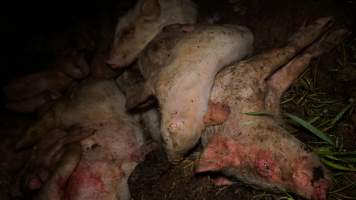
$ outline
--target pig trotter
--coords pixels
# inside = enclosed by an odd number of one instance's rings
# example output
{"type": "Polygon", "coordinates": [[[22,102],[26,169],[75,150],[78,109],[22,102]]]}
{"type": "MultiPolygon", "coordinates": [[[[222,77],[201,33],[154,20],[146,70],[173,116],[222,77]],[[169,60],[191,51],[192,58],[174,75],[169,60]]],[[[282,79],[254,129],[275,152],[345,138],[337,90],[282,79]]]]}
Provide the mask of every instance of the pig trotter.
{"type": "Polygon", "coordinates": [[[73,79],[69,77],[65,74],[61,72],[53,71],[44,71],[35,73],[16,79],[8,84],[8,85],[4,87],[4,92],[6,97],[10,100],[18,101],[28,99],[35,96],[39,95],[44,92],[48,91],[52,91],[61,92],[65,90],[73,83],[73,79]]]}
{"type": "Polygon", "coordinates": [[[55,100],[61,97],[62,96],[59,92],[53,91],[46,91],[36,96],[26,99],[23,100],[10,102],[6,104],[6,108],[15,112],[24,113],[29,113],[37,111],[44,106],[50,104],[55,100]]]}
{"type": "Polygon", "coordinates": [[[76,143],[72,143],[67,145],[65,149],[61,159],[58,164],[58,167],[54,170],[49,179],[40,191],[35,199],[40,200],[49,200],[47,199],[56,200],[62,200],[64,193],[65,185],[68,179],[78,164],[80,160],[81,156],[81,145],[76,143]]]}
{"type": "Polygon", "coordinates": [[[285,47],[277,49],[273,49],[254,57],[247,61],[252,66],[257,70],[261,70],[263,75],[263,80],[269,76],[276,70],[287,62],[303,49],[309,45],[329,29],[332,24],[333,19],[329,17],[325,17],[317,20],[313,23],[307,26],[302,28],[289,39],[289,43],[285,47]],[[268,59],[272,57],[274,59],[268,59]]]}
{"type": "Polygon", "coordinates": [[[222,176],[221,177],[213,178],[212,180],[214,184],[214,185],[219,186],[228,186],[233,184],[235,182],[233,182],[227,178],[222,176]]]}
{"type": "Polygon", "coordinates": [[[277,115],[279,115],[279,105],[275,102],[279,102],[282,95],[299,76],[305,69],[308,66],[312,59],[317,57],[324,53],[326,53],[336,47],[350,32],[345,29],[337,29],[339,30],[334,30],[327,33],[318,41],[314,43],[309,47],[300,55],[296,57],[280,69],[275,72],[267,81],[268,89],[266,99],[266,103],[268,110],[277,115]]]}
{"type": "Polygon", "coordinates": [[[251,116],[243,113],[255,111],[268,111],[278,115],[280,108],[280,98],[283,93],[297,77],[301,74],[312,59],[336,46],[347,34],[347,30],[332,30],[328,32],[332,18],[321,18],[310,25],[302,28],[291,38],[288,44],[284,47],[266,52],[226,68],[220,72],[216,77],[210,100],[228,105],[231,113],[224,123],[216,126],[206,127],[202,140],[205,147],[198,162],[196,172],[219,171],[228,176],[232,176],[244,182],[263,188],[291,191],[308,199],[326,200],[326,192],[331,183],[330,174],[317,156],[313,152],[306,150],[305,145],[283,128],[279,119],[263,116],[251,116]],[[303,50],[302,55],[296,55],[303,50]]]}

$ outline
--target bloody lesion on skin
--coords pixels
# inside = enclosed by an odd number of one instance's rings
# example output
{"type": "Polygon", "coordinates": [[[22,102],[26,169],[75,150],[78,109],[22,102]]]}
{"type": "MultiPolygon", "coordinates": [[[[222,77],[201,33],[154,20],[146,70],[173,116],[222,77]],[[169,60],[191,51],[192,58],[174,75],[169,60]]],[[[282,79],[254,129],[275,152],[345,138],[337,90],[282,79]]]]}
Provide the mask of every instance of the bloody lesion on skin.
{"type": "Polygon", "coordinates": [[[102,179],[100,175],[101,174],[97,174],[93,173],[90,169],[90,166],[86,166],[82,165],[83,166],[78,166],[76,170],[73,173],[70,179],[71,185],[70,183],[67,189],[68,196],[71,196],[71,194],[75,194],[77,190],[80,186],[81,184],[86,183],[84,184],[93,188],[98,192],[96,193],[104,193],[108,192],[102,179]]]}
{"type": "Polygon", "coordinates": [[[213,136],[213,137],[209,145],[212,148],[207,148],[207,150],[201,155],[200,162],[197,169],[198,172],[213,171],[223,168],[240,167],[241,163],[241,159],[243,154],[243,150],[240,146],[234,145],[234,141],[221,137],[217,136],[213,136]]]}
{"type": "Polygon", "coordinates": [[[268,150],[259,150],[256,157],[255,163],[257,167],[257,172],[262,176],[266,177],[270,177],[273,175],[275,168],[275,163],[272,154],[272,152],[268,150]]]}

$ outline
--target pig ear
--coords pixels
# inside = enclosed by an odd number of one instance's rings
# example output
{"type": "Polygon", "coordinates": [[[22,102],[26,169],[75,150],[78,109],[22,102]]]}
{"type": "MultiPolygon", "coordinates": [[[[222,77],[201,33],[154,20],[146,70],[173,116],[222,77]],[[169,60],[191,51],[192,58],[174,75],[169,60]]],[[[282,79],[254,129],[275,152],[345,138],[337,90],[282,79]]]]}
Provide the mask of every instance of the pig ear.
{"type": "MultiPolygon", "coordinates": [[[[137,107],[143,103],[144,103],[152,96],[152,92],[142,83],[140,83],[130,87],[124,91],[124,92],[126,96],[126,109],[130,110],[137,107]]],[[[147,106],[146,104],[145,106],[147,106]]]]}
{"type": "Polygon", "coordinates": [[[144,19],[149,20],[154,20],[160,17],[161,14],[161,10],[159,0],[144,0],[141,6],[141,12],[144,19]]]}
{"type": "Polygon", "coordinates": [[[230,109],[228,106],[218,102],[217,103],[209,101],[208,110],[204,116],[203,120],[205,125],[208,126],[214,125],[221,124],[226,121],[230,113],[230,109]]]}

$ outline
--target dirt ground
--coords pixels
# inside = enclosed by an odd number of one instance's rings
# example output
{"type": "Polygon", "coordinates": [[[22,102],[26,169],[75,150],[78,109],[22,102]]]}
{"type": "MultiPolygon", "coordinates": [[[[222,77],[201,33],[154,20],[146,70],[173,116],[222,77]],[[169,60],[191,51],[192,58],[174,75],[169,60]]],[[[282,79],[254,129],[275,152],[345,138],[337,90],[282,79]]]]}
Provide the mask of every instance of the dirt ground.
{"type": "MultiPolygon", "coordinates": [[[[281,46],[297,28],[321,16],[334,16],[338,27],[346,27],[354,32],[346,42],[352,43],[356,37],[356,1],[340,0],[296,0],[292,1],[278,0],[223,0],[219,1],[211,0],[195,0],[199,8],[200,17],[199,21],[203,23],[214,19],[216,23],[242,24],[249,27],[255,35],[255,54],[269,48],[281,46]]],[[[148,155],[145,161],[138,165],[129,181],[131,193],[134,200],[203,200],[270,199],[279,199],[287,194],[278,194],[267,191],[260,191],[235,180],[236,183],[231,186],[218,187],[212,183],[211,178],[219,174],[194,174],[194,160],[198,158],[198,153],[193,153],[184,161],[175,165],[169,163],[163,151],[158,149],[148,155]]],[[[0,152],[2,156],[0,167],[0,199],[28,199],[28,197],[17,196],[18,192],[11,188],[18,171],[26,161],[27,152],[15,152],[13,148],[15,142],[34,117],[30,115],[16,115],[3,110],[0,114],[0,138],[0,152]]],[[[76,37],[68,37],[59,43],[63,46],[76,44],[76,48],[80,47],[95,54],[97,48],[90,46],[92,40],[107,42],[108,35],[112,34],[117,16],[123,14],[129,7],[133,5],[135,1],[124,1],[117,3],[108,2],[106,6],[100,6],[101,11],[90,17],[79,18],[69,26],[62,26],[62,31],[68,30],[69,35],[76,33],[76,37]],[[74,38],[72,43],[68,38],[74,38]]],[[[337,64],[342,53],[340,49],[323,56],[313,63],[311,71],[309,75],[315,78],[318,90],[324,92],[326,97],[338,98],[341,102],[346,102],[351,98],[356,96],[356,75],[353,69],[336,72],[332,70],[337,64]]],[[[6,59],[4,65],[7,69],[18,67],[16,71],[3,70],[1,84],[17,76],[42,68],[55,54],[49,51],[46,41],[55,38],[56,30],[49,30],[40,36],[33,33],[28,35],[28,38],[16,43],[18,47],[24,44],[23,48],[10,55],[11,59],[6,59]],[[28,64],[28,68],[24,67],[24,63],[28,64]]],[[[344,148],[356,151],[356,113],[352,117],[343,119],[333,131],[344,139],[344,148]]],[[[291,104],[283,105],[284,110],[301,116],[308,117],[308,111],[304,107],[291,104]]],[[[305,142],[315,141],[314,137],[309,135],[303,130],[294,128],[294,132],[298,138],[305,142]]],[[[356,194],[356,189],[351,187],[346,190],[348,197],[356,194]]],[[[290,92],[298,92],[300,88],[294,86],[290,92]]],[[[354,181],[356,181],[355,176],[350,174],[354,181]]],[[[330,199],[344,199],[340,198],[330,197],[330,199]]],[[[199,146],[194,151],[199,152],[199,146]]],[[[301,199],[300,197],[292,196],[296,199],[301,199]]]]}

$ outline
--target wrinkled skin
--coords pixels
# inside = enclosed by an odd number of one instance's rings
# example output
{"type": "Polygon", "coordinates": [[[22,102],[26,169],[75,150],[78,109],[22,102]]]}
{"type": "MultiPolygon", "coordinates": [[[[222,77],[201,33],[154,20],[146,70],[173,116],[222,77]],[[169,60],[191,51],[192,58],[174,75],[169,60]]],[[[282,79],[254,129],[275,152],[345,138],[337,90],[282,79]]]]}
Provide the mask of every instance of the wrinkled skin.
{"type": "Polygon", "coordinates": [[[197,16],[196,5],[190,0],[139,0],[135,7],[128,11],[126,15],[120,18],[116,28],[114,39],[109,58],[107,62],[109,64],[114,68],[124,67],[132,63],[137,58],[139,54],[148,44],[161,30],[164,27],[171,24],[191,24],[196,22],[197,16]]]}
{"type": "MultiPolygon", "coordinates": [[[[161,116],[161,134],[165,148],[171,161],[178,160],[198,142],[201,132],[205,126],[204,117],[210,125],[215,121],[203,116],[208,112],[209,98],[210,92],[216,73],[225,66],[248,55],[252,51],[253,35],[246,27],[235,25],[172,25],[167,27],[152,41],[139,58],[138,63],[140,70],[146,80],[144,87],[132,88],[127,95],[127,107],[132,108],[138,105],[152,95],[156,96],[159,104],[161,116]]],[[[217,107],[213,110],[224,109],[210,101],[210,105],[217,107]]],[[[222,113],[229,112],[223,110],[222,113]]]]}
{"type": "MultiPolygon", "coordinates": [[[[57,156],[57,154],[47,153],[43,156],[39,156],[40,162],[44,160],[43,157],[52,165],[48,160],[59,160],[56,165],[51,167],[52,171],[47,180],[41,188],[36,199],[73,199],[77,200],[86,199],[100,199],[107,200],[116,199],[125,200],[129,199],[129,193],[127,183],[127,179],[130,174],[136,165],[142,158],[143,135],[138,125],[125,111],[125,99],[113,80],[86,80],[73,89],[69,97],[62,98],[46,113],[42,117],[38,122],[28,129],[24,138],[18,143],[17,147],[20,148],[32,144],[41,139],[41,141],[48,139],[50,140],[43,143],[51,144],[56,143],[58,137],[49,135],[54,128],[66,129],[75,125],[81,127],[84,133],[79,135],[91,135],[84,139],[80,139],[80,148],[78,149],[77,145],[78,141],[72,141],[73,134],[67,134],[63,140],[72,142],[68,145],[64,147],[64,142],[58,142],[62,145],[44,145],[58,149],[63,149],[62,157],[59,159],[51,158],[57,156]],[[52,137],[55,141],[51,141],[52,137]]],[[[59,152],[52,149],[44,152],[59,152]]],[[[29,185],[36,185],[36,182],[29,185]]]]}
{"type": "Polygon", "coordinates": [[[229,106],[231,111],[229,116],[224,124],[207,128],[202,139],[204,148],[197,166],[197,172],[220,171],[228,176],[237,178],[247,183],[264,188],[292,191],[306,198],[322,200],[326,199],[326,191],[331,182],[329,174],[316,155],[307,149],[305,145],[290,134],[281,126],[279,113],[280,105],[280,98],[283,93],[297,77],[301,74],[312,59],[336,46],[344,37],[348,31],[342,30],[330,31],[319,40],[310,46],[309,45],[327,30],[331,24],[331,18],[320,18],[310,25],[302,28],[291,38],[286,46],[278,49],[273,49],[226,68],[217,75],[212,91],[211,100],[229,106]],[[250,112],[268,112],[275,116],[252,116],[244,113],[250,112]],[[307,46],[302,55],[294,56],[307,46]]]}

